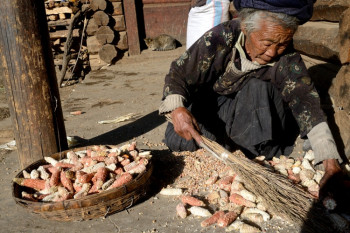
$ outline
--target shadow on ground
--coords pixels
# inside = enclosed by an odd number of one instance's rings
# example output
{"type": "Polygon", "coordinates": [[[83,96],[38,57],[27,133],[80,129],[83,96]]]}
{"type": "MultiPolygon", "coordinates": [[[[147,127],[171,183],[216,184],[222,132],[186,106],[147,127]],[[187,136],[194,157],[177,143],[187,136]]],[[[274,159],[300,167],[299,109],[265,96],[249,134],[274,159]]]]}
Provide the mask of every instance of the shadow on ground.
{"type": "Polygon", "coordinates": [[[95,137],[88,140],[78,137],[79,142],[79,146],[98,145],[117,145],[126,141],[132,140],[132,139],[142,135],[156,128],[162,124],[166,121],[164,116],[159,116],[158,111],[154,111],[144,116],[139,118],[134,121],[122,126],[100,135],[95,137]]]}

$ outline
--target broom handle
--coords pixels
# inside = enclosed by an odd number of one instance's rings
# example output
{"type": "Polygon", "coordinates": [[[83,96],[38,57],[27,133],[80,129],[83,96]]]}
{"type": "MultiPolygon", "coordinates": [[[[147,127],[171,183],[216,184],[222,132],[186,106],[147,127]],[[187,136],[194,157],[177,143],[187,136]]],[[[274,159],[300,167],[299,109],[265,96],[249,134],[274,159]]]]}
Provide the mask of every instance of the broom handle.
{"type": "MultiPolygon", "coordinates": [[[[226,159],[227,161],[227,156],[224,156],[224,154],[219,154],[214,151],[208,146],[203,142],[202,142],[198,145],[209,152],[216,158],[220,160],[225,163],[227,162],[226,159]]],[[[202,138],[205,136],[201,136],[202,138]]]]}

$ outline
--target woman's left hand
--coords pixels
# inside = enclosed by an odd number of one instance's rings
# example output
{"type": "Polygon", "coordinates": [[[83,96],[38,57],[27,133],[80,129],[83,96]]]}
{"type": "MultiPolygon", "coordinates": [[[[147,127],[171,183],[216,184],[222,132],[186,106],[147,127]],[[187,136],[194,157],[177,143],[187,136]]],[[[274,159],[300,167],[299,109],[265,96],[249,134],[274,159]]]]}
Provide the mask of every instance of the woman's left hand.
{"type": "Polygon", "coordinates": [[[324,198],[329,197],[333,198],[337,202],[338,209],[346,206],[350,206],[350,202],[349,198],[350,192],[350,180],[346,177],[339,164],[337,160],[333,159],[325,160],[324,159],[323,164],[325,169],[325,173],[319,184],[320,185],[319,198],[322,201],[324,198]]]}

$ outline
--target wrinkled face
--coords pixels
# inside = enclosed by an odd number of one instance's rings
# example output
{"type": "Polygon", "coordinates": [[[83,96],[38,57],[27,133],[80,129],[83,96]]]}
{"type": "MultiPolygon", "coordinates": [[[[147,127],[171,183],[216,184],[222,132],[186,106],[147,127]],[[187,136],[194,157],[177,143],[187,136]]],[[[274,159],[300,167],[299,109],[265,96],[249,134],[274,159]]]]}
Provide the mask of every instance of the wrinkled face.
{"type": "Polygon", "coordinates": [[[252,61],[255,61],[262,65],[266,64],[273,61],[273,59],[277,57],[282,54],[288,45],[291,41],[294,34],[294,30],[283,27],[275,23],[268,21],[262,21],[259,29],[252,32],[248,35],[243,27],[242,30],[246,37],[245,46],[246,51],[252,61]]]}

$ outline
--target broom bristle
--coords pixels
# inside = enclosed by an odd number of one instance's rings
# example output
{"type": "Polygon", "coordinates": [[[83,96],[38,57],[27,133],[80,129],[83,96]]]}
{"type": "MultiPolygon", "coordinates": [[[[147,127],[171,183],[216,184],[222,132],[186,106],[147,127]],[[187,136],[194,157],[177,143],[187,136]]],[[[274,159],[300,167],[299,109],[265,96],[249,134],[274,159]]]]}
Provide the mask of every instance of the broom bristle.
{"type": "Polygon", "coordinates": [[[242,156],[238,157],[229,152],[217,143],[206,138],[202,137],[205,144],[211,149],[219,155],[227,156],[226,162],[243,179],[247,188],[255,194],[262,197],[265,202],[266,206],[268,206],[274,214],[282,215],[293,222],[303,222],[307,217],[308,211],[312,206],[312,196],[300,186],[294,184],[283,176],[273,172],[257,163],[242,156]]]}
{"type": "MultiPolygon", "coordinates": [[[[303,225],[306,232],[332,232],[329,220],[319,207],[318,209],[311,195],[299,185],[297,185],[282,175],[274,172],[247,158],[243,155],[235,155],[228,151],[218,143],[203,136],[201,136],[204,143],[204,148],[210,150],[213,154],[217,158],[229,165],[244,181],[246,187],[257,196],[260,196],[265,204],[273,214],[283,217],[292,223],[303,225]]],[[[166,115],[167,121],[172,122],[170,115],[166,115]]]]}

